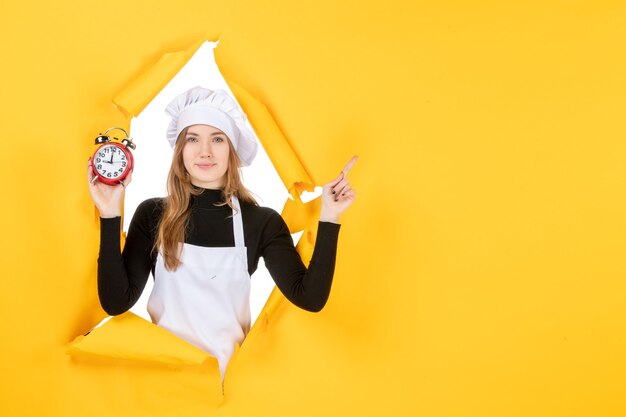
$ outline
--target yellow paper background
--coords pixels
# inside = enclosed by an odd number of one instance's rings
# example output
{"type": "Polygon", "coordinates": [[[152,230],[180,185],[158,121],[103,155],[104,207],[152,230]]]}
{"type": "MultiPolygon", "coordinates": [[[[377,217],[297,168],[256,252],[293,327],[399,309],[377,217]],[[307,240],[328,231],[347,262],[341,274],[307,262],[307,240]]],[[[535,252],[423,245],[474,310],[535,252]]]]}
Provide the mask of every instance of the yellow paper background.
{"type": "Polygon", "coordinates": [[[0,416],[146,415],[280,415],[571,416],[623,416],[626,412],[626,340],[625,185],[626,147],[624,139],[626,6],[619,2],[526,2],[516,5],[487,2],[378,2],[233,2],[187,1],[159,5],[114,0],[102,4],[72,1],[33,5],[22,2],[0,4],[0,25],[4,48],[1,80],[4,195],[2,209],[2,324],[0,416]],[[274,321],[230,365],[224,402],[214,411],[210,384],[202,370],[76,363],[64,353],[68,342],[106,317],[98,304],[95,275],[99,233],[86,185],[86,159],[93,151],[94,133],[126,120],[111,100],[167,52],[183,50],[199,40],[221,38],[215,59],[227,80],[234,80],[266,105],[309,175],[319,185],[335,177],[354,152],[361,157],[350,176],[359,197],[342,219],[335,279],[328,305],[317,315],[281,302],[274,321]]]}

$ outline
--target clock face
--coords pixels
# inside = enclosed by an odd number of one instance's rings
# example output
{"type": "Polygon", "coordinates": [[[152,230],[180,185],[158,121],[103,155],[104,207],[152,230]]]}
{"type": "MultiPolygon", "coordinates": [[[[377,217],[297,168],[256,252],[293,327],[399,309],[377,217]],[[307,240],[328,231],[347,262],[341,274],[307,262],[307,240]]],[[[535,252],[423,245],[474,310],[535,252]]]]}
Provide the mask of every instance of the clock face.
{"type": "Polygon", "coordinates": [[[123,175],[128,168],[129,161],[127,155],[121,147],[114,145],[104,145],[98,150],[94,156],[94,160],[93,164],[98,174],[105,178],[113,180],[121,179],[126,175],[123,175]]]}

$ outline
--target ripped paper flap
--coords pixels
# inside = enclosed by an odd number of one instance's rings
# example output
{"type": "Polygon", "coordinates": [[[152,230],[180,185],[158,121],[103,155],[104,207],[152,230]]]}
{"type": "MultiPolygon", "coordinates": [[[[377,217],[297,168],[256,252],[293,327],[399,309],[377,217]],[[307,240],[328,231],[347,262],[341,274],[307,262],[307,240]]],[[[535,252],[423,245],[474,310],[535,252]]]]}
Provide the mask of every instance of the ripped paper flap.
{"type": "Polygon", "coordinates": [[[67,353],[73,355],[86,355],[105,356],[110,358],[129,359],[173,365],[199,365],[210,359],[214,361],[217,369],[217,360],[209,354],[190,344],[164,329],[130,312],[126,312],[120,315],[112,317],[102,325],[94,329],[86,335],[78,336],[69,346],[67,353]]]}

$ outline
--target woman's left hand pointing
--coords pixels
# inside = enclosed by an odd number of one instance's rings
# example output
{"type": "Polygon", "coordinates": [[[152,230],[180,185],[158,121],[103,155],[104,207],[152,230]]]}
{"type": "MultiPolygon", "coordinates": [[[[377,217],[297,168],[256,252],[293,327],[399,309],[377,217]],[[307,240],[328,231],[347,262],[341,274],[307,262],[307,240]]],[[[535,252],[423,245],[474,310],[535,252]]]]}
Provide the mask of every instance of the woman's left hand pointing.
{"type": "Polygon", "coordinates": [[[338,177],[323,186],[322,199],[322,207],[320,215],[320,221],[326,221],[335,223],[339,223],[339,217],[354,201],[356,197],[356,190],[351,189],[347,176],[352,167],[359,158],[355,154],[343,169],[338,177]]]}

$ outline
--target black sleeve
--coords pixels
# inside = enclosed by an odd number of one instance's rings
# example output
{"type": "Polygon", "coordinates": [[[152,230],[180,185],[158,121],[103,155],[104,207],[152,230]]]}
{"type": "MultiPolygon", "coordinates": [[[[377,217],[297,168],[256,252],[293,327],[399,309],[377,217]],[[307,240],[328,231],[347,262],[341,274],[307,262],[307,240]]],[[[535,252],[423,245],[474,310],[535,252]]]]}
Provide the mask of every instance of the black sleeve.
{"type": "Polygon", "coordinates": [[[130,224],[123,252],[120,251],[120,241],[121,217],[100,219],[101,229],[100,248],[98,262],[98,293],[102,308],[110,315],[119,315],[130,309],[140,297],[156,258],[152,252],[152,248],[154,240],[154,200],[147,200],[139,205],[130,224]]]}
{"type": "Polygon", "coordinates": [[[261,251],[266,266],[277,286],[289,301],[299,307],[308,311],[317,312],[323,308],[328,299],[333,279],[340,224],[319,221],[315,248],[308,269],[304,265],[300,256],[296,250],[288,228],[281,216],[276,211],[263,233],[264,246],[261,251]]]}

